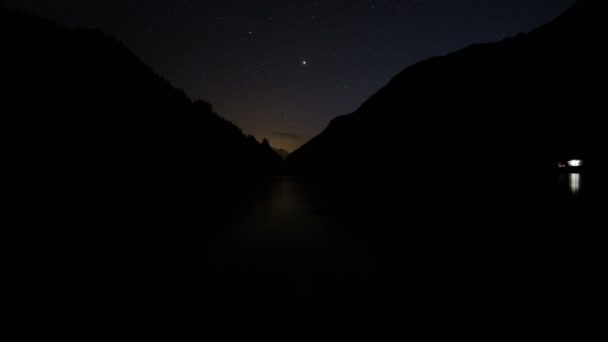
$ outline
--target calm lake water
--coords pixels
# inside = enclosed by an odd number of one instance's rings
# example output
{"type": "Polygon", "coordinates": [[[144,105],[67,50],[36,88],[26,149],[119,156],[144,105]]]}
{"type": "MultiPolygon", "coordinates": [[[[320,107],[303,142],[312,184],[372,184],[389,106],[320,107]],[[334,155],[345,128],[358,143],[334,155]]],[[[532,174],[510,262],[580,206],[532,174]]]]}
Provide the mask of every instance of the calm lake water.
{"type": "Polygon", "coordinates": [[[232,212],[234,220],[230,226],[214,243],[211,249],[210,258],[213,266],[226,271],[281,272],[295,273],[303,277],[310,273],[321,272],[364,270],[368,262],[365,243],[354,238],[346,228],[347,223],[328,209],[329,203],[321,191],[307,183],[294,177],[278,177],[259,189],[232,212]]]}
{"type": "MultiPolygon", "coordinates": [[[[353,192],[337,194],[324,186],[291,177],[279,177],[257,188],[236,205],[229,214],[230,224],[214,240],[209,251],[209,265],[217,274],[228,275],[227,282],[257,283],[267,291],[289,291],[293,293],[305,294],[319,287],[344,286],[363,279],[376,279],[379,272],[395,273],[396,268],[413,269],[424,263],[434,263],[447,258],[443,253],[459,257],[468,253],[473,248],[487,248],[473,243],[475,238],[499,241],[488,247],[488,253],[493,253],[492,249],[507,248],[500,244],[513,244],[505,239],[503,243],[494,236],[486,234],[495,225],[500,228],[504,220],[498,216],[482,234],[471,230],[463,222],[473,222],[467,218],[457,218],[462,221],[453,227],[447,226],[437,227],[434,223],[422,228],[425,233],[411,233],[414,226],[417,230],[423,225],[419,208],[410,206],[405,198],[402,203],[385,208],[384,204],[369,209],[368,205],[358,206],[353,192]]],[[[584,173],[559,174],[555,182],[555,196],[562,198],[558,202],[563,204],[558,211],[576,206],[587,185],[584,173]]],[[[518,219],[509,216],[505,222],[516,225],[513,230],[519,234],[524,230],[527,223],[518,224],[518,219]]],[[[373,199],[374,203],[391,202],[404,198],[391,193],[390,197],[373,199]]],[[[438,220],[448,215],[439,211],[432,214],[434,220],[438,220]]],[[[546,233],[539,233],[528,241],[533,241],[546,233]]],[[[477,215],[474,211],[463,215],[477,215]]],[[[540,222],[537,217],[529,222],[540,222]]],[[[504,211],[511,215],[509,207],[504,211]]],[[[530,248],[527,240],[524,248],[530,248]]],[[[542,219],[545,213],[537,215],[542,219]]],[[[546,225],[554,226],[556,221],[546,225]]],[[[476,217],[477,225],[481,219],[476,217]]],[[[444,266],[445,261],[438,262],[444,266]]]]}

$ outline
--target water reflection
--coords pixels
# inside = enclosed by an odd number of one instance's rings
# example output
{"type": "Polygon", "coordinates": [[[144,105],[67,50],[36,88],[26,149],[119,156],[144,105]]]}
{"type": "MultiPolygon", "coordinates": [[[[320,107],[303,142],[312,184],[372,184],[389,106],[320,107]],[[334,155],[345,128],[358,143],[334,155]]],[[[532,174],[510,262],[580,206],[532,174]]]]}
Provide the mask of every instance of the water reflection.
{"type": "Polygon", "coordinates": [[[581,184],[581,178],[579,173],[570,173],[569,176],[569,185],[571,193],[576,196],[579,193],[581,184]]]}
{"type": "MultiPolygon", "coordinates": [[[[226,230],[211,254],[214,263],[220,267],[252,269],[275,272],[288,270],[292,273],[297,273],[305,279],[310,271],[331,268],[343,268],[345,263],[351,263],[351,246],[335,229],[341,225],[330,216],[320,214],[325,205],[322,195],[315,192],[314,187],[310,187],[295,178],[289,177],[278,177],[270,183],[260,187],[248,202],[233,210],[234,224],[226,230]]],[[[307,281],[302,280],[304,289],[307,281]]]]}
{"type": "MultiPolygon", "coordinates": [[[[469,210],[470,204],[478,204],[484,210],[490,207],[486,198],[459,203],[460,196],[451,197],[456,201],[430,205],[423,200],[404,209],[402,200],[393,200],[392,193],[381,191],[347,192],[344,187],[289,177],[278,177],[267,183],[262,183],[246,193],[230,208],[229,223],[211,243],[206,255],[209,268],[214,272],[213,282],[220,293],[243,293],[258,297],[281,295],[315,295],[356,294],[361,290],[382,292],[388,284],[399,284],[394,287],[399,293],[420,271],[426,277],[440,265],[445,268],[440,272],[460,272],[461,266],[445,261],[457,255],[467,263],[479,259],[472,254],[491,254],[490,249],[500,249],[501,242],[483,247],[480,253],[463,253],[463,246],[477,244],[478,227],[485,232],[486,220],[479,215],[479,210],[469,210]],[[429,212],[435,216],[449,214],[454,221],[439,230],[426,228],[440,219],[429,218],[429,212]],[[453,228],[464,221],[473,229],[464,233],[453,228]],[[364,205],[358,205],[358,201],[366,201],[364,205]]],[[[582,209],[593,193],[593,173],[563,172],[543,182],[539,192],[532,188],[532,197],[520,206],[491,207],[492,212],[499,219],[506,217],[514,224],[528,220],[540,222],[559,232],[558,236],[569,236],[571,224],[584,225],[594,221],[594,214],[582,209]],[[538,210],[527,203],[535,203],[538,197],[550,205],[538,210]],[[585,188],[581,193],[582,177],[585,177],[585,188]]],[[[544,229],[537,232],[517,232],[503,246],[522,243],[531,237],[533,241],[545,236],[544,229]]],[[[393,181],[404,186],[390,188],[391,192],[397,189],[408,195],[408,183],[406,177],[393,181]]],[[[504,238],[483,233],[478,239],[499,241],[504,238]]],[[[470,177],[453,180],[465,185],[470,177]]],[[[500,194],[488,198],[501,200],[500,194]]],[[[504,199],[509,199],[510,191],[506,191],[504,199]]]]}
{"type": "Polygon", "coordinates": [[[581,185],[582,177],[580,173],[571,172],[573,173],[560,173],[559,177],[559,181],[560,187],[564,190],[562,191],[567,191],[570,195],[577,198],[581,190],[581,185]]]}

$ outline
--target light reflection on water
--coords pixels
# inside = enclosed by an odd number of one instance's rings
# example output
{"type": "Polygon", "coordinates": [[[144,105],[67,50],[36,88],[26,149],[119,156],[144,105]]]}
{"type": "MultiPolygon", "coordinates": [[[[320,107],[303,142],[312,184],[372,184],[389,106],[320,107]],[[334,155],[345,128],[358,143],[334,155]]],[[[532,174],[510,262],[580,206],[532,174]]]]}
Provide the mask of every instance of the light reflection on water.
{"type": "MultiPolygon", "coordinates": [[[[329,289],[341,289],[344,284],[348,285],[361,279],[371,279],[377,270],[384,276],[405,265],[422,265],[426,262],[433,264],[436,259],[426,257],[428,250],[446,250],[443,246],[451,246],[450,234],[422,231],[407,230],[416,226],[414,220],[425,217],[427,213],[415,213],[414,209],[424,207],[425,203],[413,207],[391,211],[397,206],[372,206],[375,202],[387,203],[394,201],[393,197],[373,197],[369,210],[364,207],[336,207],[336,203],[345,200],[345,194],[332,192],[317,184],[290,177],[277,177],[271,182],[261,185],[233,206],[230,215],[230,224],[212,244],[207,256],[210,266],[228,279],[227,283],[242,284],[243,288],[251,287],[252,291],[266,291],[270,293],[284,289],[302,294],[329,289]],[[349,233],[351,229],[358,230],[354,235],[349,233]],[[400,226],[406,229],[393,229],[400,226]]],[[[586,202],[594,184],[593,174],[561,172],[548,176],[551,188],[540,188],[548,193],[547,199],[559,209],[554,215],[545,216],[548,211],[529,212],[524,204],[521,211],[515,212],[508,208],[495,210],[499,214],[506,212],[522,219],[532,214],[533,219],[552,217],[550,227],[569,227],[568,223],[590,220],[579,214],[579,204],[586,202]]],[[[476,222],[476,212],[463,211],[460,217],[455,214],[454,228],[461,222],[476,222]]],[[[443,214],[445,208],[452,209],[449,205],[437,206],[436,214],[443,214]]],[[[468,186],[470,177],[454,180],[468,186]]],[[[445,232],[453,229],[449,224],[445,232]]]]}
{"type": "Polygon", "coordinates": [[[569,185],[571,193],[576,196],[579,193],[581,184],[581,177],[579,173],[570,173],[569,176],[569,185]]]}
{"type": "Polygon", "coordinates": [[[560,173],[559,178],[559,184],[563,191],[568,192],[570,196],[575,197],[579,197],[582,187],[582,180],[583,176],[579,173],[573,172],[571,173],[560,173]]]}
{"type": "Polygon", "coordinates": [[[278,177],[267,186],[260,189],[256,195],[242,207],[234,210],[235,224],[225,232],[212,257],[221,265],[240,263],[266,271],[276,271],[287,270],[305,273],[304,269],[327,267],[343,267],[345,263],[350,263],[350,244],[334,231],[337,225],[330,216],[320,214],[325,205],[322,197],[293,177],[278,177]]]}

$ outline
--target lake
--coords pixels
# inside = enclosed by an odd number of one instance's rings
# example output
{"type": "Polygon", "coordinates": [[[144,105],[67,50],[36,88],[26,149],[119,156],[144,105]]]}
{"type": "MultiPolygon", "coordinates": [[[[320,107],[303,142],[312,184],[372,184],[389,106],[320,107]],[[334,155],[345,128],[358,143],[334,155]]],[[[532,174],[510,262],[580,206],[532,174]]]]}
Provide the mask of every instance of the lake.
{"type": "MultiPolygon", "coordinates": [[[[292,177],[277,177],[247,193],[229,213],[230,224],[214,239],[208,252],[208,264],[220,287],[251,294],[259,293],[303,296],[332,295],[364,291],[379,292],[378,287],[387,288],[416,279],[417,286],[432,286],[419,279],[421,275],[433,279],[454,277],[458,279],[477,278],[481,269],[493,276],[511,274],[518,267],[527,274],[543,253],[556,253],[560,244],[571,243],[571,251],[580,249],[585,237],[581,234],[592,220],[579,220],[578,215],[588,215],[581,204],[593,206],[594,202],[585,197],[587,184],[584,173],[558,174],[551,190],[547,208],[542,208],[523,191],[515,204],[512,198],[500,205],[489,205],[491,200],[471,200],[463,196],[459,203],[446,205],[446,199],[413,201],[407,194],[395,195],[395,191],[404,191],[401,187],[383,191],[353,189],[349,186],[315,182],[292,177]],[[580,222],[576,232],[572,232],[574,222],[580,222]]],[[[571,256],[570,252],[563,255],[554,255],[555,262],[571,256]]],[[[547,265],[545,272],[556,272],[555,265],[547,265]]]]}

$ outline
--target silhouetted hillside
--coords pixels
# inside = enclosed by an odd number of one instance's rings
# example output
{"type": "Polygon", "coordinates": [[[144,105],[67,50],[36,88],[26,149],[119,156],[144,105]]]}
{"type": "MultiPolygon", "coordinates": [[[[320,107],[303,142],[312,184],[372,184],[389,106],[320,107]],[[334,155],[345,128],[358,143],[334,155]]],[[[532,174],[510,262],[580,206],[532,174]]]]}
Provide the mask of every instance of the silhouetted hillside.
{"type": "Polygon", "coordinates": [[[4,209],[9,213],[11,241],[16,256],[12,264],[19,274],[19,289],[35,295],[29,300],[42,307],[62,296],[64,303],[82,302],[91,307],[112,301],[119,305],[136,297],[142,298],[165,291],[173,284],[182,291],[189,286],[200,288],[204,282],[193,283],[192,273],[201,278],[204,252],[213,239],[234,221],[232,212],[253,188],[280,170],[282,159],[266,144],[262,144],[213,112],[211,105],[202,101],[192,102],[184,93],[156,74],[114,38],[97,30],[71,29],[0,6],[1,85],[4,177],[8,185],[5,192],[9,203],[4,209]]]}
{"type": "Polygon", "coordinates": [[[116,39],[98,30],[71,29],[51,23],[44,19],[30,16],[0,6],[0,31],[2,35],[2,59],[3,111],[4,129],[10,132],[10,152],[16,161],[10,165],[21,175],[28,174],[34,182],[47,177],[68,186],[83,181],[83,187],[105,183],[114,185],[118,183],[147,188],[154,186],[172,186],[217,183],[212,177],[233,175],[244,178],[256,175],[271,175],[280,167],[280,158],[271,149],[244,135],[239,128],[215,114],[210,105],[202,101],[192,102],[184,93],[156,74],[116,39]]]}
{"type": "MultiPolygon", "coordinates": [[[[368,100],[355,113],[334,119],[326,130],[291,155],[287,160],[289,168],[296,173],[320,175],[351,175],[360,181],[362,175],[393,173],[401,176],[412,175],[445,179],[455,172],[480,175],[501,185],[504,174],[511,172],[553,172],[558,159],[576,156],[598,166],[605,163],[607,140],[603,122],[605,104],[602,88],[597,86],[606,76],[606,41],[602,28],[606,17],[606,4],[602,1],[578,1],[573,7],[554,21],[528,34],[522,34],[493,44],[475,45],[443,57],[436,57],[407,68],[368,100]]],[[[471,185],[478,184],[487,184],[480,178],[471,180],[471,185]]]]}
{"type": "Polygon", "coordinates": [[[286,166],[310,183],[322,183],[327,214],[350,219],[343,225],[368,242],[378,260],[377,275],[370,286],[392,303],[396,297],[435,299],[450,307],[456,297],[467,302],[453,306],[459,309],[477,301],[485,312],[512,306],[517,313],[532,308],[548,312],[560,311],[550,303],[557,293],[564,293],[564,307],[578,303],[576,296],[585,292],[592,303],[600,292],[595,274],[600,265],[603,233],[598,227],[606,226],[606,150],[608,139],[603,122],[606,108],[602,83],[606,76],[606,40],[602,29],[606,18],[606,0],[580,1],[554,21],[532,32],[491,44],[475,45],[443,57],[432,58],[405,69],[352,114],[335,118],[327,129],[291,155],[286,166]],[[577,173],[559,173],[557,161],[564,158],[583,158],[589,167],[577,173]],[[416,283],[421,287],[411,292],[411,286],[416,283]]]}
{"type": "Polygon", "coordinates": [[[273,150],[285,160],[290,154],[291,153],[283,149],[277,148],[273,148],[273,150]]]}
{"type": "MultiPolygon", "coordinates": [[[[245,199],[249,190],[281,169],[282,160],[272,149],[243,134],[239,128],[215,114],[210,104],[200,101],[192,102],[184,93],[156,74],[114,38],[96,30],[69,29],[38,18],[7,10],[0,6],[0,28],[2,52],[2,115],[5,146],[3,160],[10,204],[7,209],[20,222],[11,231],[24,236],[13,240],[16,247],[30,256],[19,259],[36,279],[56,279],[58,285],[68,283],[74,278],[87,279],[103,274],[110,281],[144,284],[146,278],[162,274],[171,279],[187,276],[188,262],[201,262],[200,253],[215,236],[232,223],[231,209],[245,199]]],[[[49,283],[41,280],[32,280],[30,284],[49,283]]]]}

